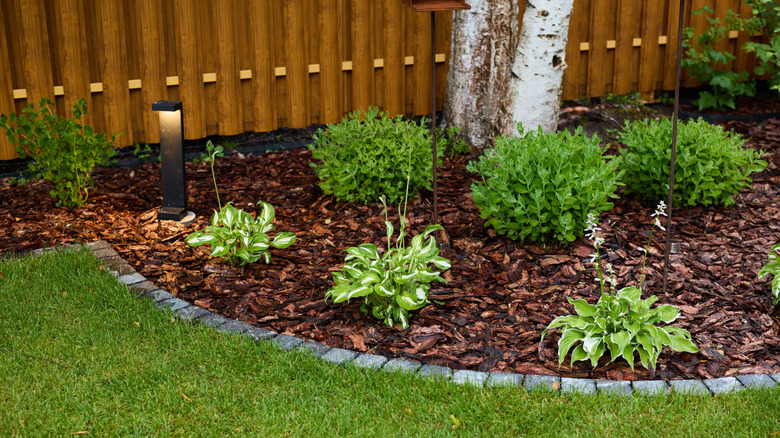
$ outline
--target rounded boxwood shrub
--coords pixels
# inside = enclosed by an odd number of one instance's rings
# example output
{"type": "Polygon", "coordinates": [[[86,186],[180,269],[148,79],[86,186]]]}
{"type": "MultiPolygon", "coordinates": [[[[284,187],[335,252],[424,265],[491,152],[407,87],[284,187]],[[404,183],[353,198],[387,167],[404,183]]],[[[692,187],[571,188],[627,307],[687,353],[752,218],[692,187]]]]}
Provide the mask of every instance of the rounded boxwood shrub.
{"type": "Polygon", "coordinates": [[[380,196],[384,195],[388,203],[400,203],[404,198],[408,180],[409,193],[413,195],[423,188],[431,189],[432,157],[432,144],[428,129],[411,121],[403,120],[401,116],[390,118],[387,112],[381,113],[373,106],[366,111],[358,111],[348,114],[339,124],[327,126],[327,131],[320,130],[313,136],[314,141],[309,147],[312,151],[312,157],[322,163],[311,163],[320,179],[319,185],[325,193],[334,195],[336,199],[366,204],[378,201],[380,196]]]}
{"type": "Polygon", "coordinates": [[[518,124],[519,137],[498,137],[495,145],[476,161],[469,163],[467,169],[482,176],[482,181],[475,181],[471,187],[472,199],[481,211],[481,217],[487,218],[486,225],[493,227],[498,234],[506,234],[509,238],[540,242],[552,239],[565,244],[573,241],[584,232],[588,213],[596,213],[610,209],[613,205],[608,199],[616,198],[615,191],[619,183],[620,174],[617,170],[617,160],[611,160],[612,156],[605,155],[597,135],[590,138],[582,135],[582,129],[578,128],[573,136],[568,131],[546,134],[540,128],[538,132],[529,132],[524,135],[522,125],[518,124]]]}
{"type": "MultiPolygon", "coordinates": [[[[725,131],[721,126],[709,124],[700,118],[696,121],[680,122],[678,127],[673,201],[675,205],[695,206],[720,205],[728,206],[735,203],[734,195],[751,182],[750,174],[764,169],[768,163],[759,159],[761,152],[743,148],[745,141],[740,135],[725,131]]],[[[627,147],[621,149],[620,168],[625,171],[626,187],[625,194],[631,194],[640,199],[654,202],[668,197],[671,160],[672,122],[666,118],[660,121],[651,120],[628,122],[618,134],[618,140],[627,147]]]]}

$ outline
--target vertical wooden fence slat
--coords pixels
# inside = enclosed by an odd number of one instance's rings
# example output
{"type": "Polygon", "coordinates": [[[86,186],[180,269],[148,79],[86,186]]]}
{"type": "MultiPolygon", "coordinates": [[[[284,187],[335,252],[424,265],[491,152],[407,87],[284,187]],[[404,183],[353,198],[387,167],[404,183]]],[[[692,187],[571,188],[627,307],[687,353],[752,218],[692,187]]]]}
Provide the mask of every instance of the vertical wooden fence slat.
{"type": "MultiPolygon", "coordinates": [[[[13,87],[10,69],[0,68],[0,114],[8,115],[14,112],[13,87]]],[[[0,129],[0,160],[6,160],[15,158],[16,154],[13,146],[8,140],[4,130],[0,129]]],[[[0,27],[0,65],[10,66],[12,61],[8,49],[6,31],[3,27],[0,27]]],[[[0,25],[4,23],[4,8],[0,8],[0,25]]]]}
{"type": "Polygon", "coordinates": [[[607,4],[606,0],[592,0],[591,6],[590,23],[590,32],[591,38],[589,42],[588,61],[588,96],[600,96],[605,94],[607,80],[611,77],[610,73],[606,71],[607,59],[607,54],[606,43],[607,39],[606,16],[603,12],[602,8],[607,4]]]}
{"type": "Polygon", "coordinates": [[[138,0],[138,15],[141,28],[139,45],[143,60],[141,65],[142,99],[142,104],[144,141],[148,143],[156,143],[160,142],[159,133],[159,116],[152,111],[151,107],[154,102],[161,100],[169,100],[166,87],[165,52],[163,29],[163,11],[162,4],[156,0],[138,0]]]}
{"type": "Polygon", "coordinates": [[[585,87],[587,82],[587,75],[588,71],[587,66],[588,52],[580,50],[580,44],[589,40],[587,29],[588,21],[583,19],[575,20],[574,17],[589,17],[588,10],[589,0],[577,0],[573,2],[572,18],[570,23],[566,51],[566,62],[568,66],[564,71],[564,75],[562,81],[562,100],[568,100],[575,99],[585,95],[586,93],[585,87]]]}
{"type": "Polygon", "coordinates": [[[219,131],[219,135],[235,135],[243,132],[243,119],[241,114],[240,83],[238,64],[237,60],[236,39],[233,12],[240,6],[239,2],[230,0],[220,0],[213,3],[213,16],[215,17],[217,45],[217,104],[219,131]]]}
{"type": "Polygon", "coordinates": [[[309,106],[307,100],[309,89],[308,57],[306,43],[306,37],[302,15],[304,11],[302,0],[288,0],[284,2],[283,10],[286,32],[284,37],[287,56],[287,62],[286,69],[290,110],[289,111],[288,127],[293,128],[304,127],[310,125],[309,106]]]}
{"type": "Polygon", "coordinates": [[[658,43],[658,39],[662,32],[664,12],[656,3],[648,2],[644,2],[643,9],[643,19],[641,33],[642,44],[640,50],[639,75],[639,90],[645,93],[654,92],[658,88],[660,70],[659,62],[662,58],[662,49],[658,43]]]}
{"type": "Polygon", "coordinates": [[[270,0],[254,0],[252,4],[251,21],[255,43],[253,78],[254,110],[254,129],[259,132],[275,130],[277,126],[276,102],[274,83],[275,83],[272,44],[270,36],[273,27],[270,21],[270,0]]]}
{"type": "Polygon", "coordinates": [[[338,5],[339,0],[320,0],[319,19],[319,28],[321,40],[319,57],[320,73],[320,82],[322,93],[321,99],[322,105],[321,124],[338,123],[342,117],[342,62],[340,34],[338,25],[340,17],[338,5]]]}
{"type": "Polygon", "coordinates": [[[615,66],[612,80],[614,85],[613,93],[620,95],[626,94],[632,91],[636,82],[638,82],[636,74],[635,50],[633,46],[633,39],[638,36],[637,17],[641,17],[641,5],[634,0],[619,0],[618,3],[617,35],[615,53],[615,66]]]}
{"type": "Polygon", "coordinates": [[[352,69],[353,110],[364,110],[373,105],[374,76],[373,55],[371,48],[371,31],[370,27],[371,19],[370,3],[363,0],[352,0],[352,51],[351,55],[352,69]]]}
{"type": "MultiPolygon", "coordinates": [[[[679,17],[680,0],[670,0],[670,6],[667,12],[667,25],[666,34],[667,38],[664,51],[663,64],[664,67],[662,71],[663,77],[663,89],[668,90],[673,90],[675,86],[676,65],[679,17]]],[[[685,0],[685,16],[689,17],[691,12],[691,1],[685,0]]]]}
{"type": "Polygon", "coordinates": [[[62,62],[62,82],[65,108],[69,111],[79,99],[84,98],[87,105],[87,113],[84,117],[84,123],[91,124],[91,118],[92,102],[88,69],[89,58],[87,53],[86,40],[83,24],[85,19],[82,7],[83,2],[79,0],[60,0],[55,3],[55,12],[60,34],[56,36],[62,62]]]}
{"type": "Polygon", "coordinates": [[[124,21],[122,10],[123,6],[121,0],[104,0],[99,3],[98,12],[103,35],[103,46],[102,69],[104,73],[103,82],[103,97],[106,125],[106,130],[109,134],[114,133],[124,133],[122,137],[124,142],[132,144],[133,140],[133,129],[131,125],[130,104],[128,82],[124,43],[124,33],[122,25],[124,21]]]}
{"type": "MultiPolygon", "coordinates": [[[[752,40],[750,32],[746,31],[740,31],[737,38],[736,42],[737,58],[735,64],[735,70],[737,72],[746,70],[752,74],[756,64],[755,55],[751,53],[747,53],[741,50],[745,43],[752,40]]],[[[737,11],[742,18],[752,17],[751,7],[746,4],[740,3],[737,9],[737,11]]]]}
{"type": "Polygon", "coordinates": [[[178,36],[178,45],[180,53],[179,97],[183,104],[184,127],[185,137],[189,139],[202,138],[206,136],[206,120],[204,111],[202,70],[197,42],[198,36],[203,30],[198,25],[198,18],[197,9],[189,2],[182,0],[175,0],[175,12],[177,20],[178,36]]]}
{"type": "Polygon", "coordinates": [[[54,100],[52,67],[48,43],[48,32],[46,28],[45,17],[46,12],[42,0],[20,0],[21,12],[20,22],[24,35],[22,42],[22,58],[23,68],[26,80],[27,102],[37,105],[43,97],[54,100]]]}
{"type": "Polygon", "coordinates": [[[403,38],[407,35],[403,34],[403,13],[405,6],[398,0],[384,0],[383,5],[383,44],[384,48],[383,77],[384,108],[392,116],[399,114],[404,114],[404,81],[405,77],[404,68],[403,38]]]}
{"type": "Polygon", "coordinates": [[[431,53],[431,23],[430,12],[413,12],[413,17],[411,23],[407,22],[407,34],[413,36],[414,58],[414,64],[412,68],[414,85],[414,91],[413,106],[412,110],[414,115],[430,115],[431,111],[431,70],[432,66],[431,53]]]}

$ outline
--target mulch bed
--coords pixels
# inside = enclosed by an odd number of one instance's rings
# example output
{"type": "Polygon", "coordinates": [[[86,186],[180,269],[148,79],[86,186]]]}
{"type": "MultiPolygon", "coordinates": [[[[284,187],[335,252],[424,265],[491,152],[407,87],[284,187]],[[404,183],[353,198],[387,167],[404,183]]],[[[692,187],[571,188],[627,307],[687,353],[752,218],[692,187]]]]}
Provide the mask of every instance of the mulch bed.
{"type": "MultiPolygon", "coordinates": [[[[675,324],[690,331],[701,352],[697,354],[662,352],[655,375],[640,367],[633,372],[623,360],[593,369],[585,361],[557,368],[557,330],[539,344],[541,332],[555,316],[575,313],[565,298],[583,298],[594,304],[600,295],[593,266],[585,261],[594,250],[583,238],[566,248],[546,247],[512,241],[487,229],[468,193],[475,176],[464,169],[478,152],[444,161],[439,182],[439,212],[449,246],[441,252],[454,263],[444,275],[449,283],[433,285],[430,298],[443,302],[415,312],[410,329],[399,331],[361,313],[359,299],[347,304],[325,303],[323,294],[332,284],[331,273],[342,266],[345,248],[369,241],[386,246],[383,205],[360,206],[334,200],[319,189],[308,149],[301,148],[258,156],[237,154],[218,160],[216,168],[221,198],[254,213],[256,200],[262,199],[276,206],[276,231],[295,231],[299,240],[287,250],[272,250],[272,262],[235,268],[208,256],[208,247],[191,248],[183,242],[186,235],[205,226],[217,204],[208,165],[187,164],[189,208],[199,216],[191,228],[155,219],[161,201],[159,164],[146,163],[136,168],[97,169],[88,205],[75,209],[56,208],[48,193],[50,185],[44,181],[21,186],[0,180],[0,255],[80,241],[107,240],[137,271],[178,297],[233,318],[328,345],[464,369],[630,380],[639,379],[709,378],[744,374],[780,372],[780,312],[773,308],[768,279],[755,280],[770,246],[780,240],[780,119],[755,123],[729,122],[726,126],[752,138],[748,146],[767,150],[768,169],[754,177],[752,188],[742,193],[733,207],[674,210],[673,241],[679,244],[679,252],[670,256],[668,292],[662,293],[664,238],[652,243],[645,275],[645,293],[659,295],[659,303],[675,304],[682,310],[675,324]]],[[[629,198],[617,200],[613,209],[600,215],[608,261],[616,267],[621,286],[637,284],[641,269],[641,252],[651,231],[653,206],[629,198]]],[[[416,234],[432,221],[432,193],[426,192],[410,202],[408,217],[416,234]]],[[[390,220],[397,224],[398,214],[391,214],[390,220]]]]}

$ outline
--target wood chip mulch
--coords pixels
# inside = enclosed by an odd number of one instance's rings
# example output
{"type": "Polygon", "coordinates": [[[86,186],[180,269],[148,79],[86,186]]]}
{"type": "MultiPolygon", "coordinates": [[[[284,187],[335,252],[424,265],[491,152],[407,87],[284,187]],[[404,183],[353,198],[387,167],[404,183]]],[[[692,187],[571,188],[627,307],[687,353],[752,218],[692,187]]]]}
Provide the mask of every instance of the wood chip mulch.
{"type": "MultiPolygon", "coordinates": [[[[659,295],[659,302],[680,306],[681,315],[675,324],[691,332],[700,354],[676,353],[664,349],[654,375],[640,367],[633,372],[623,360],[593,369],[585,362],[557,367],[557,330],[539,344],[541,332],[555,316],[575,313],[565,298],[583,298],[594,304],[600,294],[589,259],[593,248],[582,238],[565,249],[514,242],[487,229],[468,193],[475,176],[464,169],[477,153],[444,161],[439,178],[439,212],[449,246],[441,252],[454,263],[444,275],[449,283],[434,285],[430,298],[442,302],[415,312],[410,329],[400,331],[359,312],[360,303],[336,304],[322,300],[331,283],[331,273],[342,266],[345,248],[369,241],[386,246],[383,208],[379,203],[363,206],[340,202],[322,193],[310,165],[311,153],[303,148],[257,156],[238,154],[218,160],[216,167],[221,199],[256,214],[255,202],[260,198],[276,206],[276,231],[296,232],[299,240],[287,250],[272,250],[272,262],[235,268],[208,256],[208,247],[191,248],[183,241],[186,235],[205,226],[217,204],[208,165],[187,164],[189,208],[199,216],[191,228],[155,220],[161,201],[159,164],[146,163],[136,168],[97,169],[89,203],[80,209],[57,208],[47,194],[51,187],[43,181],[21,186],[0,179],[0,255],[81,241],[107,240],[137,271],[178,297],[233,318],[328,345],[464,369],[627,380],[644,379],[710,378],[746,374],[780,372],[780,311],[772,306],[769,278],[755,279],[770,247],[780,240],[780,119],[748,124],[731,121],[727,126],[751,138],[748,146],[767,150],[768,169],[754,177],[752,188],[743,192],[733,207],[674,209],[673,241],[680,250],[670,257],[668,293],[662,293],[664,238],[652,243],[645,276],[645,293],[659,295]]],[[[651,231],[653,206],[628,199],[618,199],[613,209],[601,215],[609,262],[615,266],[621,286],[637,284],[641,269],[641,252],[651,231]]],[[[432,221],[432,193],[426,192],[410,202],[408,217],[416,234],[432,221]]],[[[397,213],[389,219],[397,224],[397,213]]]]}

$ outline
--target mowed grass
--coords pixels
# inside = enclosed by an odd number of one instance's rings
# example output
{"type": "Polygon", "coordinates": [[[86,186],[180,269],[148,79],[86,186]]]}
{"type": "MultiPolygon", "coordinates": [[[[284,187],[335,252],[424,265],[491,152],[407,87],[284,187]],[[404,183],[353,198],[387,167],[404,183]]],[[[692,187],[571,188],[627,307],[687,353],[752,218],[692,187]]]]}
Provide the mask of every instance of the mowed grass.
{"type": "Polygon", "coordinates": [[[651,436],[775,436],[780,434],[780,390],[748,391],[716,397],[706,396],[615,397],[529,393],[517,388],[478,388],[402,375],[331,365],[303,352],[284,352],[266,343],[257,343],[175,319],[170,311],[160,311],[153,303],[128,292],[85,251],[57,251],[38,256],[0,260],[0,436],[389,436],[651,436]]]}

